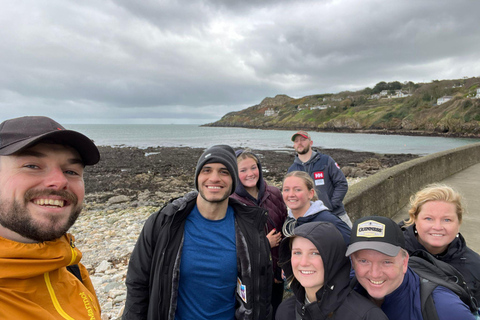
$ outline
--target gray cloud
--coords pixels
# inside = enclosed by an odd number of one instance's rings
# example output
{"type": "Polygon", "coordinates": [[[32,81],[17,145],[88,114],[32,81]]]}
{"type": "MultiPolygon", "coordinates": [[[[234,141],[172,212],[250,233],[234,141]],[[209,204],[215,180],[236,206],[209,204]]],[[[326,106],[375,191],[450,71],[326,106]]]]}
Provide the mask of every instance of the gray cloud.
{"type": "Polygon", "coordinates": [[[75,3],[56,0],[46,1],[8,1],[3,4],[0,13],[0,72],[0,118],[34,114],[45,114],[70,123],[143,123],[204,123],[217,120],[227,112],[239,110],[260,102],[264,97],[282,94],[298,97],[309,94],[361,89],[381,81],[411,81],[418,82],[480,75],[480,39],[478,14],[480,5],[477,1],[412,1],[349,0],[331,1],[146,1],[83,1],[75,3]]]}

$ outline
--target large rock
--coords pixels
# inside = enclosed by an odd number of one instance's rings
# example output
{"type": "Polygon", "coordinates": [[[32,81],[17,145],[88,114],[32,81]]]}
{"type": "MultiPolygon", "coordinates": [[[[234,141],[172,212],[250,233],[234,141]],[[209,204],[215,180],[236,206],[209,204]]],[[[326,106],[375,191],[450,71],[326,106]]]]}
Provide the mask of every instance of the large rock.
{"type": "Polygon", "coordinates": [[[131,199],[128,197],[124,195],[118,195],[111,198],[107,201],[107,205],[119,204],[122,203],[129,202],[131,199]]]}

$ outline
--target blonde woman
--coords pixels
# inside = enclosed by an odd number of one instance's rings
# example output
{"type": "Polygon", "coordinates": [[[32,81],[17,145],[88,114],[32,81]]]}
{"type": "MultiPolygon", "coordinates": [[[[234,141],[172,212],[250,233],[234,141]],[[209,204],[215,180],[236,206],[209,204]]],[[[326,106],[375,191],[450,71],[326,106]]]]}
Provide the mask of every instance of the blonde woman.
{"type": "Polygon", "coordinates": [[[457,269],[464,277],[476,300],[480,302],[480,255],[468,247],[464,238],[460,232],[460,228],[464,211],[461,195],[450,187],[442,184],[432,184],[419,191],[412,197],[409,212],[410,217],[402,228],[405,236],[407,252],[411,253],[417,250],[423,250],[431,253],[434,257],[451,265],[457,269]]]}
{"type": "Polygon", "coordinates": [[[297,226],[310,222],[317,221],[325,221],[334,224],[341,233],[347,246],[350,240],[351,228],[345,222],[335,215],[325,206],[321,200],[318,200],[313,181],[309,174],[303,171],[292,171],[286,175],[283,182],[282,191],[283,199],[288,209],[288,217],[284,224],[282,230],[285,236],[289,236],[293,234],[293,229],[297,226]]]}

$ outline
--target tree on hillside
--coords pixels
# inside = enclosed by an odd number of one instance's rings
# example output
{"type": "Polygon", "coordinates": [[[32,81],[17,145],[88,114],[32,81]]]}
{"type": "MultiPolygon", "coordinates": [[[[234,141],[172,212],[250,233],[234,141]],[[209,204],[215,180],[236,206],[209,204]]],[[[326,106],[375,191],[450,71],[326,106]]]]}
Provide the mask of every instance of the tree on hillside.
{"type": "Polygon", "coordinates": [[[408,92],[409,93],[413,93],[416,89],[420,87],[420,85],[418,84],[413,83],[412,81],[408,81],[407,83],[406,81],[402,87],[403,90],[407,90],[408,92]]]}
{"type": "Polygon", "coordinates": [[[400,90],[402,88],[402,84],[398,81],[396,81],[388,83],[388,89],[391,90],[400,90]]]}
{"type": "Polygon", "coordinates": [[[373,93],[373,89],[372,89],[369,87],[366,88],[362,90],[362,94],[367,95],[371,95],[373,93]]]}
{"type": "Polygon", "coordinates": [[[373,94],[379,93],[384,90],[386,90],[393,91],[402,89],[402,85],[399,81],[395,81],[387,83],[383,81],[376,84],[372,91],[373,94]]]}
{"type": "Polygon", "coordinates": [[[386,82],[382,81],[378,83],[374,86],[372,93],[375,94],[379,93],[384,90],[388,90],[387,89],[388,86],[386,82]]]}

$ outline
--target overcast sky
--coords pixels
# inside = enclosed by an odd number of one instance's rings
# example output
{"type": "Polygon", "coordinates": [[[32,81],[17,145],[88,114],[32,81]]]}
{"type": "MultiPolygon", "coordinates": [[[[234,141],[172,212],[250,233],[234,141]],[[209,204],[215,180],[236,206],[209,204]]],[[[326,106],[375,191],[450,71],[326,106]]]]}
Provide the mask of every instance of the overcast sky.
{"type": "Polygon", "coordinates": [[[84,0],[78,1],[56,0],[2,0],[0,14],[0,120],[23,115],[47,115],[62,123],[170,123],[201,124],[216,121],[228,112],[240,110],[259,103],[266,97],[284,94],[294,97],[372,87],[380,81],[401,81],[428,82],[435,80],[480,76],[480,0],[361,0],[314,1],[250,0],[156,0],[84,0]]]}

